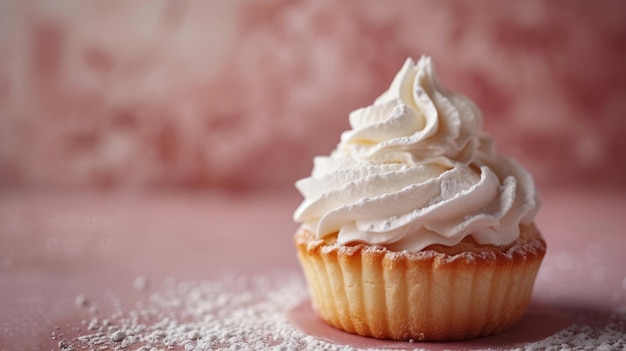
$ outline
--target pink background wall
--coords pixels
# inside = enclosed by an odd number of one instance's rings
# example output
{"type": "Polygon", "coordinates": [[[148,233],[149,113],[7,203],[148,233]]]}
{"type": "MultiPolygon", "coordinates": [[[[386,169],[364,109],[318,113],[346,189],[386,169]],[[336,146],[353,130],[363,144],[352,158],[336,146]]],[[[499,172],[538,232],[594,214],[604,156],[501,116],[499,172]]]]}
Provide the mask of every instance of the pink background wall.
{"type": "Polygon", "coordinates": [[[498,149],[517,158],[531,170],[540,186],[626,186],[626,2],[620,1],[376,1],[305,1],[0,1],[0,186],[4,188],[169,188],[292,189],[293,181],[310,173],[312,155],[327,154],[337,143],[340,132],[348,128],[347,113],[370,102],[386,88],[407,56],[432,55],[444,85],[475,100],[485,114],[485,128],[496,137],[498,149]]]}

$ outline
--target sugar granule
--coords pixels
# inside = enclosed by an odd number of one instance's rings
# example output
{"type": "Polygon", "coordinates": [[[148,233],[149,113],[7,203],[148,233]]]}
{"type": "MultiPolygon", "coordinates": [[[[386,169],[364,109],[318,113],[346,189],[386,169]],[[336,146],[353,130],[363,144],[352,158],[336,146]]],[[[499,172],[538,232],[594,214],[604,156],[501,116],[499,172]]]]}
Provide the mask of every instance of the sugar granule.
{"type": "MultiPolygon", "coordinates": [[[[72,339],[59,341],[59,348],[66,351],[70,349],[155,350],[353,350],[360,349],[346,345],[340,345],[323,341],[306,334],[291,323],[287,316],[291,309],[308,297],[306,285],[300,274],[293,272],[274,272],[276,273],[249,277],[227,276],[212,281],[187,281],[177,282],[170,278],[163,288],[155,289],[145,301],[140,301],[133,307],[122,308],[121,303],[116,303],[114,311],[103,320],[90,316],[84,323],[88,326],[84,334],[72,339]]],[[[574,350],[599,349],[622,350],[626,348],[624,333],[626,326],[626,316],[619,314],[601,328],[592,327],[580,321],[543,340],[531,343],[511,345],[513,350],[574,350]]],[[[410,346],[420,346],[414,342],[410,346]]]]}
{"type": "Polygon", "coordinates": [[[89,303],[85,296],[81,294],[77,296],[74,301],[75,306],[80,307],[86,307],[90,304],[89,303]]]}
{"type": "Polygon", "coordinates": [[[120,330],[116,331],[111,335],[111,340],[115,342],[119,342],[123,341],[126,336],[125,332],[120,330]]]}
{"type": "Polygon", "coordinates": [[[149,280],[145,277],[139,276],[134,279],[133,284],[136,290],[140,290],[141,291],[146,290],[149,286],[149,280]]]}

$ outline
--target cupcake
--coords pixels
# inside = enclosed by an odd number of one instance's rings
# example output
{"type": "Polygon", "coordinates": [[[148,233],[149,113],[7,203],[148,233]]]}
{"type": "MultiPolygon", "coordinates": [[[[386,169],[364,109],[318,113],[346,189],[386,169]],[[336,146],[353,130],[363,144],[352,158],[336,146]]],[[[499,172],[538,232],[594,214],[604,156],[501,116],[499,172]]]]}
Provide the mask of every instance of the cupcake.
{"type": "Polygon", "coordinates": [[[417,63],[408,59],[385,92],[369,106],[355,110],[349,116],[351,129],[343,133],[335,150],[328,156],[314,157],[312,175],[295,183],[304,199],[293,215],[301,225],[295,236],[298,257],[306,277],[314,309],[323,321],[346,332],[383,339],[406,340],[459,340],[495,334],[510,328],[521,319],[530,299],[536,275],[546,250],[546,245],[534,223],[539,201],[531,175],[517,162],[496,152],[492,138],[483,132],[481,113],[470,100],[441,88],[430,57],[422,57],[417,63]]]}

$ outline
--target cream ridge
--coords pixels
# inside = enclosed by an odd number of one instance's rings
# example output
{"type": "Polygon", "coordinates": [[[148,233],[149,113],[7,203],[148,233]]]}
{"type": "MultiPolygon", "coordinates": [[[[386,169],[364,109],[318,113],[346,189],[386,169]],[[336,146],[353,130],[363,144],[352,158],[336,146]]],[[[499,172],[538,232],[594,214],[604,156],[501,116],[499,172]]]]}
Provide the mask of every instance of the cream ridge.
{"type": "Polygon", "coordinates": [[[369,106],[355,110],[349,116],[351,130],[345,131],[335,150],[328,156],[315,156],[312,176],[296,181],[296,187],[305,198],[294,214],[294,220],[301,223],[319,239],[337,232],[337,244],[362,243],[384,246],[392,250],[417,252],[432,244],[454,246],[470,234],[479,244],[507,245],[519,238],[520,226],[530,224],[539,208],[539,201],[531,175],[515,161],[497,153],[492,138],[482,131],[482,114],[468,98],[448,91],[439,84],[431,58],[424,56],[417,63],[408,58],[389,88],[369,106]]]}

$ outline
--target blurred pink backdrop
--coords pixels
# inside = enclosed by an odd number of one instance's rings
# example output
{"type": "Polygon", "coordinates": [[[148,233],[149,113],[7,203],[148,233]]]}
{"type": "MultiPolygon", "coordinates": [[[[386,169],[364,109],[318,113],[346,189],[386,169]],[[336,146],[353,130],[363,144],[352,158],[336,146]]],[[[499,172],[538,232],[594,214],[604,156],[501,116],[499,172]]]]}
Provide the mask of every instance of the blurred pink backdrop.
{"type": "Polygon", "coordinates": [[[444,85],[473,99],[483,110],[486,130],[495,136],[499,150],[520,160],[534,175],[539,186],[626,186],[626,2],[620,1],[371,1],[0,1],[0,187],[49,189],[92,188],[104,189],[207,188],[292,190],[294,180],[309,175],[313,155],[330,153],[348,124],[349,111],[368,104],[385,89],[407,56],[432,55],[444,85]]]}

